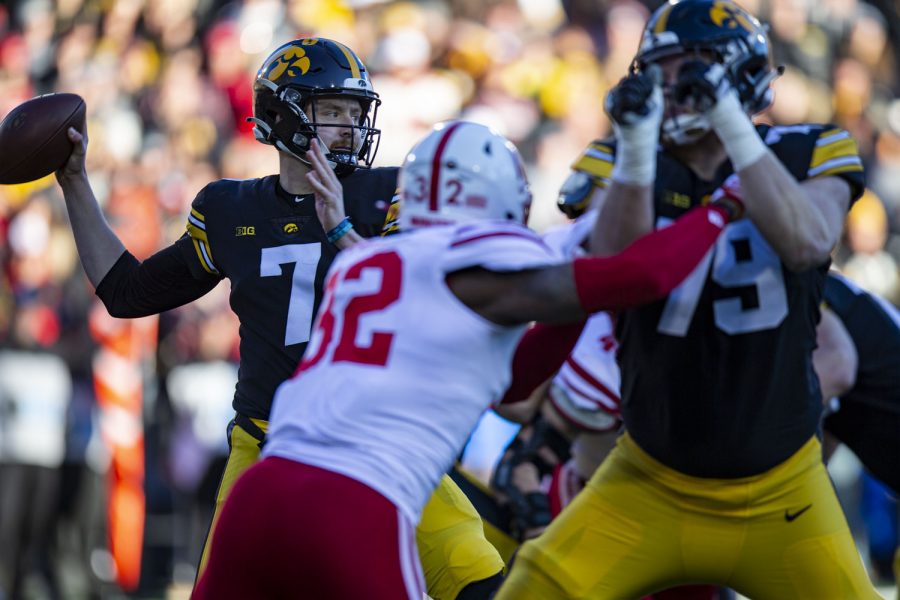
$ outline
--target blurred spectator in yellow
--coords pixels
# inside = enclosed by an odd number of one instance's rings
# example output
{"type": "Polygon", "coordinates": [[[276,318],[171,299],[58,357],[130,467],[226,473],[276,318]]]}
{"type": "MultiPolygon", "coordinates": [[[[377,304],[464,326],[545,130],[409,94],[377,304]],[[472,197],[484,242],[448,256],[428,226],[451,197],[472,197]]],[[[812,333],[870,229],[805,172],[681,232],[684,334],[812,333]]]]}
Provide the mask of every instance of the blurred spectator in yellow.
{"type": "Polygon", "coordinates": [[[840,267],[844,274],[864,289],[887,299],[896,305],[900,300],[900,274],[897,261],[885,249],[888,231],[888,225],[886,212],[879,198],[868,190],[861,199],[855,203],[848,215],[846,226],[847,245],[852,254],[840,267]]]}

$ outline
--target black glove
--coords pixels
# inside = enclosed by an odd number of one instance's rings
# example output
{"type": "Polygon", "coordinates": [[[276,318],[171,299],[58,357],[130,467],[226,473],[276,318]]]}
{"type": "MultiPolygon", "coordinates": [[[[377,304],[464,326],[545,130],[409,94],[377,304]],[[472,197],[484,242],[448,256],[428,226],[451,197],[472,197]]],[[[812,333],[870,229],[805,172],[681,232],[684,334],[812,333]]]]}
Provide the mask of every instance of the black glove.
{"type": "Polygon", "coordinates": [[[605,103],[605,110],[613,121],[620,125],[631,125],[649,115],[654,109],[652,98],[654,87],[661,81],[661,70],[657,65],[651,64],[644,71],[633,73],[622,79],[607,95],[605,103]]]}
{"type": "Polygon", "coordinates": [[[705,113],[713,107],[718,101],[732,86],[723,66],[718,63],[709,63],[699,60],[687,61],[680,67],[676,83],[673,89],[673,98],[677,104],[688,106],[701,113],[705,113]]]}
{"type": "Polygon", "coordinates": [[[491,480],[491,487],[505,498],[501,499],[510,511],[510,530],[513,536],[520,540],[525,539],[526,533],[530,530],[547,526],[552,518],[549,499],[545,493],[538,491],[523,492],[514,484],[514,472],[524,465],[533,465],[537,470],[539,480],[552,473],[555,466],[568,460],[570,456],[570,441],[555,429],[538,414],[534,421],[524,427],[508,446],[496,467],[491,480]],[[541,454],[549,454],[555,457],[556,461],[550,462],[541,454]]]}

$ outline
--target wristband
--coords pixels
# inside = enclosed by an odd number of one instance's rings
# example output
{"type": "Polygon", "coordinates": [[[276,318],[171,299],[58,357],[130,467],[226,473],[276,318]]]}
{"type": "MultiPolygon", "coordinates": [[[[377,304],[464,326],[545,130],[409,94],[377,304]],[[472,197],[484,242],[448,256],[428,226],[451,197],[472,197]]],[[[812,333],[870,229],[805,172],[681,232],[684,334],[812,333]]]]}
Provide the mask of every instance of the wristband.
{"type": "Polygon", "coordinates": [[[344,217],[344,219],[336,226],[325,234],[328,242],[334,244],[351,230],[353,226],[349,217],[344,217]]]}
{"type": "Polygon", "coordinates": [[[760,137],[753,123],[741,105],[736,92],[731,90],[719,99],[716,104],[707,114],[711,124],[731,160],[735,172],[740,171],[758,161],[768,151],[768,147],[760,137]]]}

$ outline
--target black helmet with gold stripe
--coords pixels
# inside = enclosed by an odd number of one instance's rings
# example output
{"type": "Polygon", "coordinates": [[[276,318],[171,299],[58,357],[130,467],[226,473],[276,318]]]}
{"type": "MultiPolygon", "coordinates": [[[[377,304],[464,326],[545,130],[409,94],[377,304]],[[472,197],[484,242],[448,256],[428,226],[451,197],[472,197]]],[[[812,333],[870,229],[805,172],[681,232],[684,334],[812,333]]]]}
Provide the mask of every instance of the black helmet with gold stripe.
{"type": "Polygon", "coordinates": [[[783,71],[783,67],[774,68],[771,56],[767,29],[751,14],[730,0],[671,0],[655,11],[645,27],[639,52],[635,60],[634,69],[641,72],[648,65],[668,56],[705,52],[722,64],[745,109],[750,115],[762,111],[771,104],[774,95],[769,85],[783,71]]]}
{"type": "Polygon", "coordinates": [[[248,119],[254,124],[254,136],[262,143],[274,145],[280,150],[308,163],[305,156],[320,127],[346,127],[342,125],[318,123],[316,117],[316,101],[322,98],[350,98],[359,100],[362,110],[361,119],[352,127],[359,132],[359,146],[347,152],[329,152],[326,156],[339,176],[348,174],[357,168],[370,166],[378,147],[381,132],[374,127],[380,101],[372,86],[366,67],[353,51],[339,42],[323,38],[305,38],[291,41],[279,47],[267,57],[257,73],[254,84],[254,116],[248,119]]]}

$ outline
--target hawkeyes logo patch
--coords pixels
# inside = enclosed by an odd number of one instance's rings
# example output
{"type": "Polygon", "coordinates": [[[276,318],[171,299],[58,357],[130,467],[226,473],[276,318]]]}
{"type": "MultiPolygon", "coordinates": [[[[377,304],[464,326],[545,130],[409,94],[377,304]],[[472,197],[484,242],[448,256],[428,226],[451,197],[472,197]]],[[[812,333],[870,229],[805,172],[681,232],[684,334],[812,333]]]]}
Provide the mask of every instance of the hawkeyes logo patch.
{"type": "Polygon", "coordinates": [[[285,74],[292,77],[306,74],[310,67],[310,59],[307,57],[304,49],[292,46],[285,49],[273,58],[267,66],[265,70],[267,77],[270,81],[275,81],[285,74]]]}
{"type": "Polygon", "coordinates": [[[718,26],[733,29],[740,27],[750,34],[754,29],[753,23],[742,12],[737,6],[730,2],[722,1],[714,2],[710,10],[710,19],[718,26]]]}
{"type": "Polygon", "coordinates": [[[299,236],[306,223],[310,220],[310,216],[294,216],[290,217],[284,217],[272,219],[271,223],[274,235],[280,240],[285,241],[293,239],[299,236]]]}

